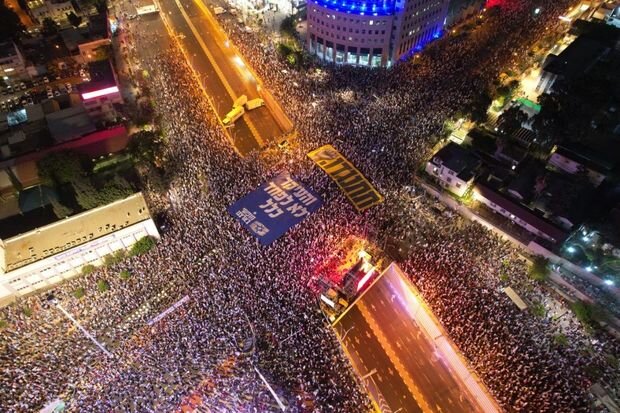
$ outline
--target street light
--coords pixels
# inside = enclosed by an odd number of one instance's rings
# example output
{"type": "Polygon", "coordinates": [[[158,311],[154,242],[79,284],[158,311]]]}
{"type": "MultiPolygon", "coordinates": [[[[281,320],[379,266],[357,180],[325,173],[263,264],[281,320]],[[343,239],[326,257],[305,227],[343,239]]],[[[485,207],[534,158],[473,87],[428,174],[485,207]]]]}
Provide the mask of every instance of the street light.
{"type": "Polygon", "coordinates": [[[53,294],[49,294],[47,298],[48,301],[55,305],[56,308],[66,317],[89,339],[108,357],[113,358],[113,354],[111,353],[85,329],[70,313],[63,308],[53,294]]]}

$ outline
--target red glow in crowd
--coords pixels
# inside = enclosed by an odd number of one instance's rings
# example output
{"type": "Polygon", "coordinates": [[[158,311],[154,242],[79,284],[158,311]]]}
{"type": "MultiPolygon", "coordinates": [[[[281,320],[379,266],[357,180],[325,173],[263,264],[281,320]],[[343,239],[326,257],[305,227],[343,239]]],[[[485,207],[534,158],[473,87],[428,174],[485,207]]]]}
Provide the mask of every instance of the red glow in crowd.
{"type": "Polygon", "coordinates": [[[490,8],[496,6],[503,6],[508,1],[506,0],[487,0],[485,7],[488,8],[490,8]]]}

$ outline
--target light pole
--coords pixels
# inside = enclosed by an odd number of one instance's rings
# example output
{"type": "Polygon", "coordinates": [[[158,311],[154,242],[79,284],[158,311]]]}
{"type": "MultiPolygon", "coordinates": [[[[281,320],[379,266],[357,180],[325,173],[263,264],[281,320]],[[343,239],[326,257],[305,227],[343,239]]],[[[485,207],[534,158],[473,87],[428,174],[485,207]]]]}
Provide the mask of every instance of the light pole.
{"type": "Polygon", "coordinates": [[[351,327],[345,331],[345,332],[341,338],[341,339],[344,343],[344,341],[348,333],[353,329],[354,329],[354,326],[351,327]]]}
{"type": "MultiPolygon", "coordinates": [[[[281,410],[284,412],[287,409],[278,396],[262,374],[254,364],[252,360],[249,361],[255,371],[258,375],[261,380],[267,388],[275,400],[281,410]]],[[[255,332],[253,325],[249,319],[245,311],[242,307],[241,310],[248,324],[252,334],[253,344],[253,352],[255,348],[256,339],[255,332]]]]}
{"type": "Polygon", "coordinates": [[[54,304],[57,309],[66,317],[89,339],[108,357],[113,358],[113,354],[111,353],[98,341],[76,320],[73,316],[60,305],[56,299],[52,297],[50,301],[54,304]]]}

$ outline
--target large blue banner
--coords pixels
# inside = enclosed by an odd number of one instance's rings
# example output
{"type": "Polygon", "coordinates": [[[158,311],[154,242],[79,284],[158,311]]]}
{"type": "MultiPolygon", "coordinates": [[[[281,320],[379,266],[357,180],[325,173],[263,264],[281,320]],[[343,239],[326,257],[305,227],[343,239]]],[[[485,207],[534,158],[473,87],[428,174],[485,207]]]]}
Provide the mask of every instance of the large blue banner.
{"type": "Polygon", "coordinates": [[[302,221],[322,205],[322,200],[318,195],[293,179],[287,172],[280,174],[236,202],[228,208],[228,212],[234,217],[238,219],[242,225],[256,237],[262,245],[268,245],[280,237],[289,229],[302,221]]]}

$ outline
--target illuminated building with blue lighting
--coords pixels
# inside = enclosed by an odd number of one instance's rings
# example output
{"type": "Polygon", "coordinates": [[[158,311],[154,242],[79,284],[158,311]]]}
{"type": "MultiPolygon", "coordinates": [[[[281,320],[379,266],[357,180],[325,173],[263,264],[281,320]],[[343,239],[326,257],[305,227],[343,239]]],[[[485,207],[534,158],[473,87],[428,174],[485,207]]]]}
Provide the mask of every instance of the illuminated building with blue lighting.
{"type": "Polygon", "coordinates": [[[421,50],[429,42],[441,36],[450,0],[308,0],[307,5],[308,26],[307,47],[310,52],[327,62],[373,67],[389,67],[397,61],[421,50]]]}

